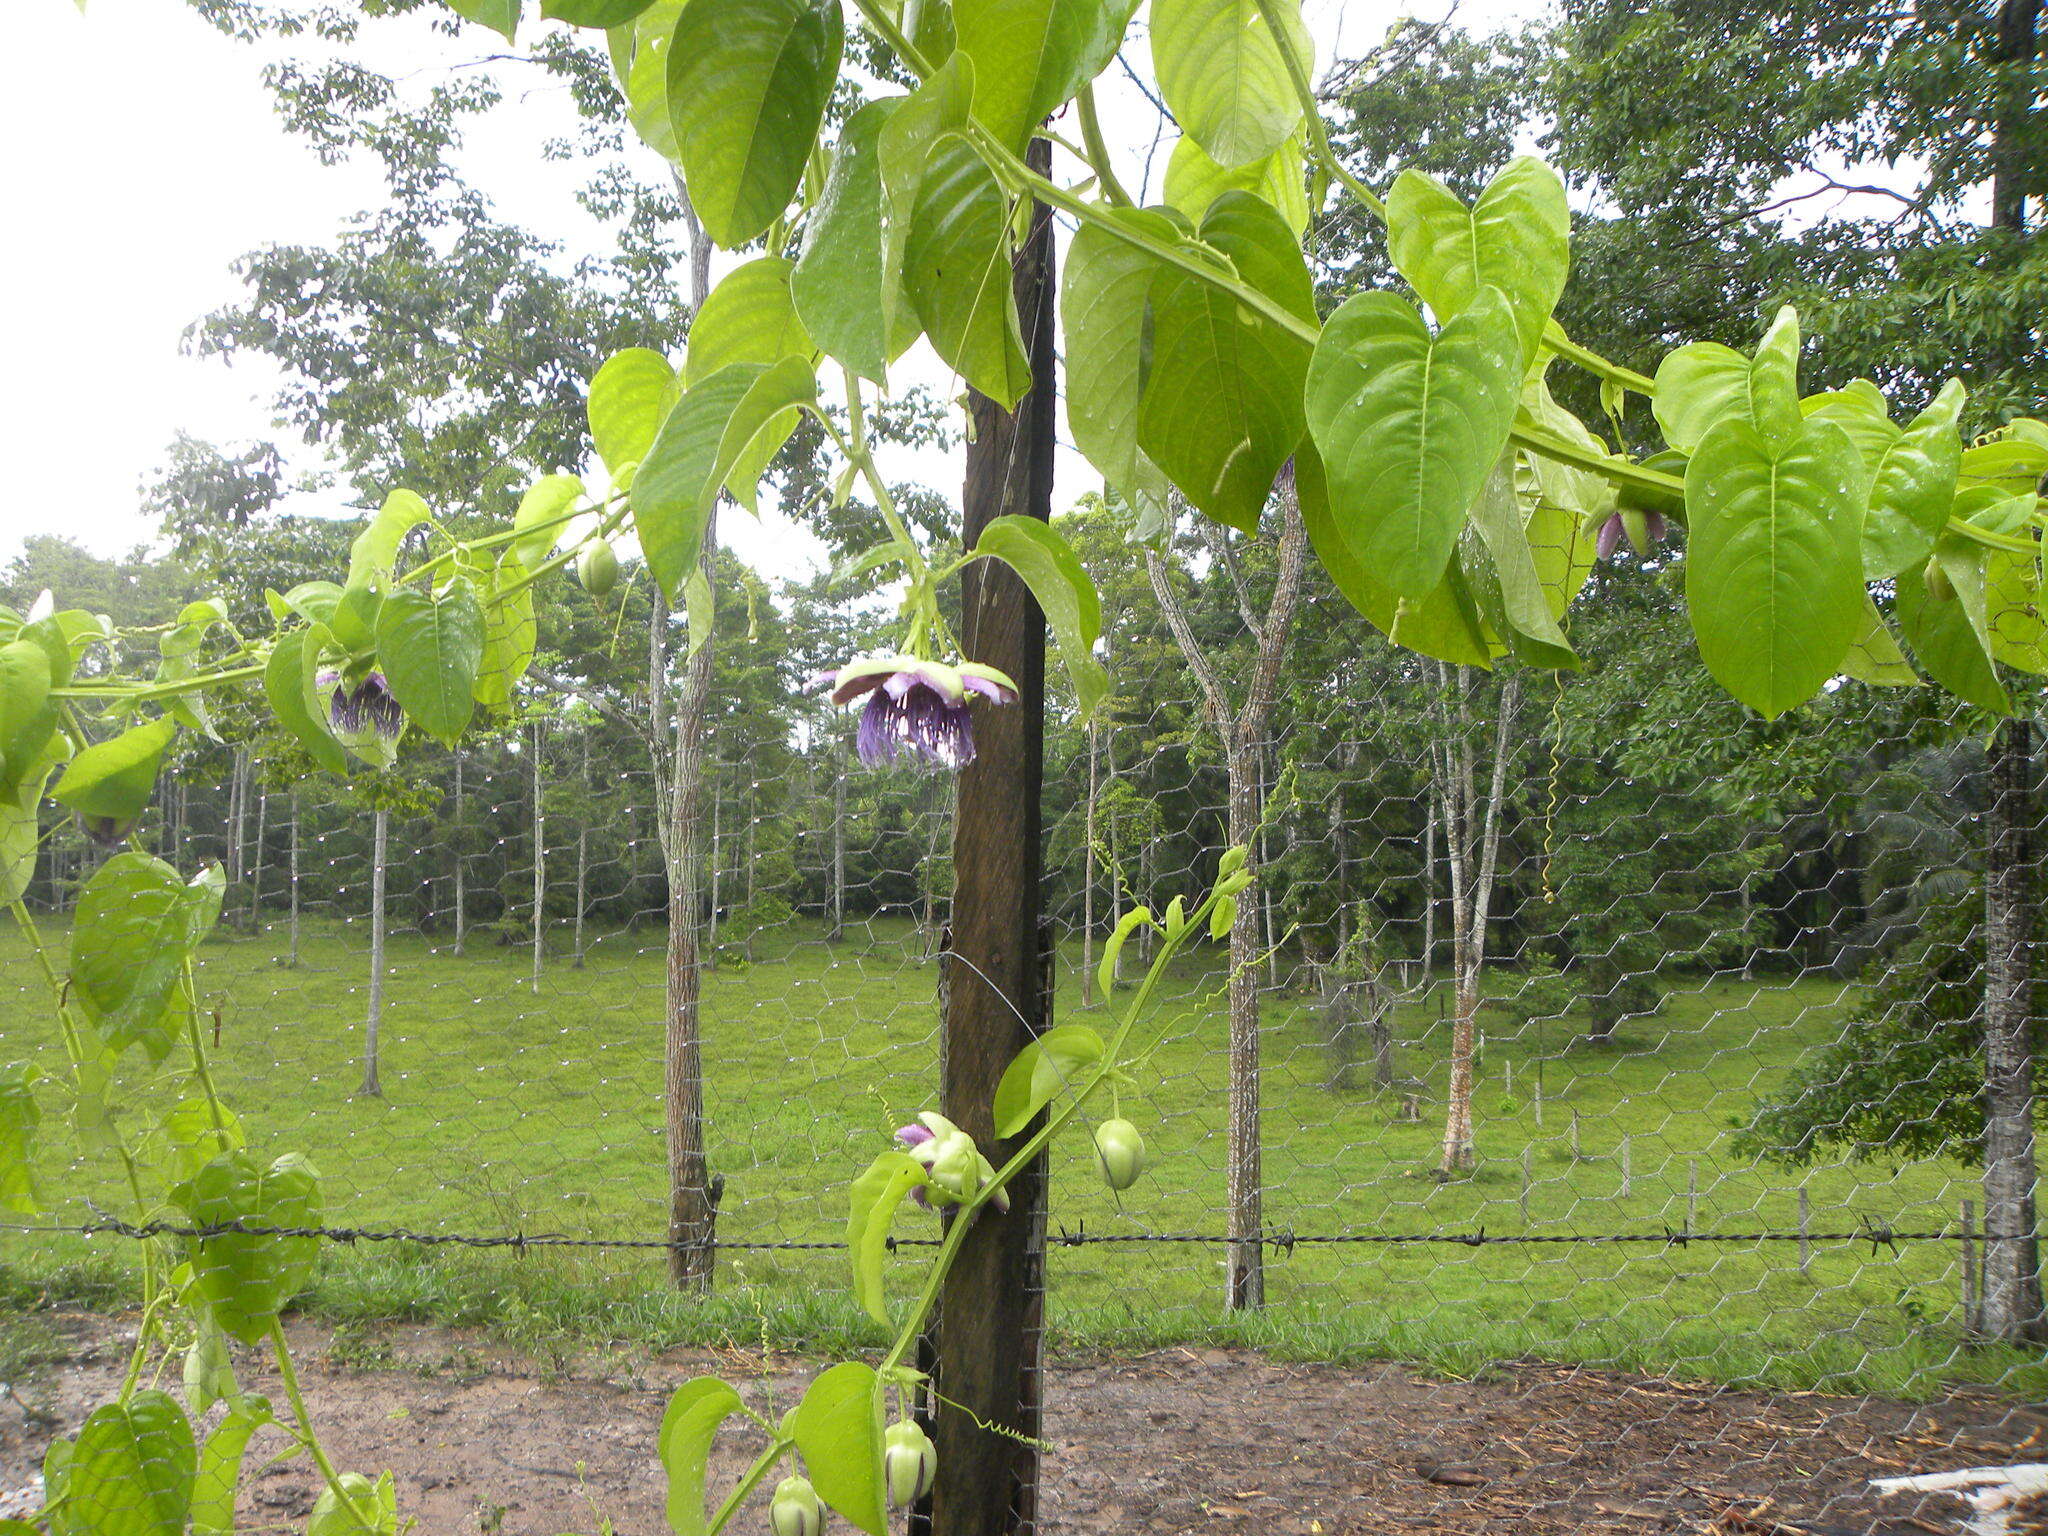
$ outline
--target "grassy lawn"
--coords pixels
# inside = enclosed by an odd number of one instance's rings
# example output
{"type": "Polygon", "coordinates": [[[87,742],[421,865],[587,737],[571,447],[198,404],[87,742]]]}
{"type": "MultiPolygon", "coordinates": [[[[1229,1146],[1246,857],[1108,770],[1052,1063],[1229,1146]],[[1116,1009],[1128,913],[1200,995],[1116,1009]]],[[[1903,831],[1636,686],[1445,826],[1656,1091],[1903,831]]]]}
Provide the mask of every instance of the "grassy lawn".
{"type": "MultiPolygon", "coordinates": [[[[381,1100],[357,1098],[367,964],[361,925],[313,929],[296,969],[280,965],[281,935],[215,940],[203,953],[201,989],[221,1007],[218,1084],[265,1152],[305,1150],[321,1170],[334,1224],[658,1238],[662,1228],[662,956],[656,931],[606,935],[581,971],[553,960],[536,995],[524,950],[482,946],[459,959],[413,936],[391,943],[381,1100]]],[[[1804,1275],[1794,1245],[1408,1247],[1304,1246],[1270,1258],[1268,1313],[1243,1322],[1220,1311],[1221,1251],[1204,1243],[1052,1249],[1053,1327],[1070,1344],[1116,1349],[1187,1339],[1255,1343],[1312,1358],[1410,1357],[1458,1373],[1521,1354],[1777,1386],[1922,1393],[1948,1378],[2048,1387],[2048,1368],[1958,1344],[1952,1245],[1819,1244],[1804,1275]]],[[[1268,1223],[1298,1232],[1604,1232],[1680,1229],[1695,1166],[1699,1230],[1789,1229],[1796,1222],[1797,1176],[1737,1159],[1725,1142],[1731,1121],[1845,1018],[1841,983],[1723,980],[1680,984],[1661,1015],[1596,1048],[1557,1025],[1487,1042],[1478,1102],[1482,1169],[1450,1184],[1432,1179],[1447,1030],[1433,1001],[1402,1016],[1403,1068],[1427,1081],[1422,1124],[1398,1123],[1395,1096],[1331,1092],[1310,1003],[1282,998],[1269,1006],[1265,1106],[1268,1223]]],[[[706,980],[706,1051],[711,1163],[726,1176],[722,1239],[813,1242],[839,1236],[842,1185],[931,1094],[935,1075],[934,968],[906,928],[881,924],[831,946],[801,929],[706,980]]],[[[368,1245],[330,1251],[308,1307],[332,1317],[488,1322],[528,1341],[755,1339],[834,1347],[873,1333],[843,1297],[839,1254],[723,1254],[717,1297],[688,1303],[662,1290],[658,1253],[480,1253],[368,1245]]],[[[1078,1138],[1056,1157],[1053,1227],[1100,1233],[1219,1232],[1225,1105],[1219,977],[1212,954],[1190,962],[1159,1013],[1146,1094],[1123,1107],[1145,1129],[1153,1167],[1120,1202],[1097,1182],[1078,1138]]],[[[1939,1227],[1974,1190],[1967,1169],[1929,1162],[1817,1169],[1806,1178],[1816,1229],[1939,1227]]],[[[135,1256],[128,1242],[0,1235],[0,1257],[19,1283],[108,1299],[135,1256]]],[[[17,933],[0,928],[0,1059],[55,1057],[54,1025],[17,933]]],[[[46,1118],[45,1190],[65,1218],[127,1208],[108,1168],[76,1158],[60,1114],[46,1118]]],[[[145,1080],[124,1083],[125,1124],[140,1125],[145,1080]]],[[[1063,1018],[1085,1018],[1071,965],[1059,1001],[1063,1018]]]]}

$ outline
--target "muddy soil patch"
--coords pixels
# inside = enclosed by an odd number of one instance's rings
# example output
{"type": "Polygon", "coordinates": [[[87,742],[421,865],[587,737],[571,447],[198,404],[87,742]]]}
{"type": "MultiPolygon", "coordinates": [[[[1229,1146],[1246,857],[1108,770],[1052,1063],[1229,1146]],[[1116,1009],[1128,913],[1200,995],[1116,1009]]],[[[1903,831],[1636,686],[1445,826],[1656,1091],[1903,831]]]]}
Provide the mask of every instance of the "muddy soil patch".
{"type": "MultiPolygon", "coordinates": [[[[1865,1486],[1871,1477],[2044,1457],[2048,1414],[1975,1391],[1925,1405],[1802,1394],[1762,1394],[1534,1363],[1505,1366],[1480,1381],[1441,1381],[1397,1365],[1351,1368],[1278,1362],[1248,1351],[1177,1349],[1108,1362],[1058,1361],[1048,1374],[1046,1536],[1125,1536],[1136,1532],[1333,1536],[1388,1532],[1547,1536],[1595,1532],[1744,1532],[1775,1536],[1895,1536],[1951,1530],[1954,1505],[1878,1503],[1865,1486]]],[[[622,1536],[664,1536],[663,1480],[653,1445],[664,1400],[677,1383],[708,1370],[728,1376],[765,1412],[794,1403],[816,1363],[787,1357],[697,1352],[586,1357],[553,1372],[473,1336],[428,1328],[394,1328],[340,1338],[303,1325],[291,1330],[324,1437],[345,1469],[396,1471],[401,1505],[430,1536],[545,1536],[597,1530],[599,1510],[622,1536]]],[[[17,1399],[0,1399],[0,1492],[27,1482],[48,1441],[118,1389],[133,1323],[74,1315],[59,1320],[66,1356],[17,1399]]],[[[265,1470],[244,1485],[244,1532],[302,1529],[317,1486],[303,1458],[265,1470]]],[[[278,1381],[252,1355],[238,1361],[244,1389],[284,1400],[278,1381]]],[[[714,1483],[730,1483],[748,1454],[735,1434],[714,1458],[714,1483]]]]}

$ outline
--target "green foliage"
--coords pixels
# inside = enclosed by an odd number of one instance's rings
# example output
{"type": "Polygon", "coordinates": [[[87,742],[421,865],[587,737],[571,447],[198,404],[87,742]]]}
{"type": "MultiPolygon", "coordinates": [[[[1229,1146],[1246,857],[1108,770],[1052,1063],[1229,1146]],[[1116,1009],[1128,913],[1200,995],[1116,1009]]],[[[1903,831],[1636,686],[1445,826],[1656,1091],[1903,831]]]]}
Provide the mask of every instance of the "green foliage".
{"type": "Polygon", "coordinates": [[[183,1536],[190,1509],[197,1456],[192,1428],[182,1408],[168,1394],[148,1389],[94,1410],[81,1427],[65,1461],[61,1490],[67,1507],[58,1522],[62,1531],[94,1536],[183,1536]]]}
{"type": "Polygon", "coordinates": [[[1101,1036],[1087,1025],[1059,1025],[1029,1043],[1006,1067],[992,1101],[997,1135],[1008,1137],[1018,1134],[1057,1095],[1081,1085],[1082,1074],[1102,1059],[1105,1048],[1101,1036]]]}
{"type": "MultiPolygon", "coordinates": [[[[227,1232],[196,1240],[191,1258],[194,1280],[214,1322],[231,1337],[245,1344],[258,1343],[309,1277],[318,1258],[317,1237],[227,1232]]],[[[289,1153],[266,1166],[239,1149],[214,1158],[174,1191],[172,1197],[197,1227],[233,1226],[293,1229],[319,1226],[321,1214],[317,1175],[303,1157],[289,1153]]]]}
{"type": "Polygon", "coordinates": [[[668,1479],[666,1513],[671,1530],[678,1536],[699,1536],[705,1529],[705,1485],[710,1448],[719,1428],[730,1415],[743,1409],[742,1400],[730,1386],[716,1377],[698,1377],[674,1392],[660,1422],[656,1450],[668,1479]]]}
{"type": "Polygon", "coordinates": [[[883,1458],[883,1382],[873,1367],[859,1361],[844,1361],[827,1368],[812,1381],[793,1415],[790,1428],[819,1498],[858,1529],[875,1536],[885,1536],[887,1528],[883,1458]]]}
{"type": "MultiPolygon", "coordinates": [[[[1280,43],[1262,23],[1256,0],[1156,0],[1151,17],[1152,56],[1162,95],[1182,129],[1220,166],[1236,167],[1270,154],[1280,147],[1301,120],[1301,105],[1291,85],[1280,43]]],[[[1311,76],[1313,46],[1296,4],[1284,0],[1273,8],[1287,30],[1287,41],[1311,76]]]]}

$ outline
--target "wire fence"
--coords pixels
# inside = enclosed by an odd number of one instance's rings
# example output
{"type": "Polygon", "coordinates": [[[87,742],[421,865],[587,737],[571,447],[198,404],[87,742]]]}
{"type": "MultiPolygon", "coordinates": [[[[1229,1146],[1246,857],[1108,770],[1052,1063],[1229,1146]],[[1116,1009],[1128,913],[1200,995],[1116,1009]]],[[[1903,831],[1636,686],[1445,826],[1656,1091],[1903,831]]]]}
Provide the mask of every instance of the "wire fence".
{"type": "MultiPolygon", "coordinates": [[[[1104,1188],[1082,1135],[1054,1153],[1044,1249],[1047,1327],[1082,1363],[1052,1381],[1047,1436],[1085,1452],[1049,1463],[1044,1530],[1190,1529],[1223,1505],[1274,1531],[1643,1529],[1652,1505],[1701,1530],[1900,1530],[1864,1487],[1889,1445],[1961,1412],[1914,1405],[1970,1382],[2024,1395],[2039,1363],[1977,1341],[1987,1243],[1970,1129],[1969,1012],[1942,961],[1970,951],[1982,749],[1919,693],[1845,689],[1769,727],[1719,700],[1685,649],[1666,570],[1625,557],[1599,573],[1618,635],[1581,637],[1592,666],[1573,676],[1438,668],[1391,649],[1307,574],[1285,678],[1258,730],[1227,740],[1185,648],[1191,637],[1226,705],[1254,664],[1275,563],[1262,541],[1230,551],[1181,543],[1162,564],[1186,624],[1167,623],[1137,555],[1098,573],[1119,697],[1089,724],[1056,699],[1048,729],[1047,898],[1057,926],[1056,1021],[1112,1020],[1149,955],[1140,933],[1103,989],[1102,938],[1120,908],[1202,890],[1250,805],[1249,959],[1206,945],[1168,973],[1120,1111],[1143,1129],[1150,1164],[1130,1192],[1104,1188]],[[1250,1236],[1229,1225],[1232,1001],[1249,991],[1256,1021],[1261,1214],[1250,1236]],[[1273,1393],[1301,1395],[1332,1429],[1315,1457],[1272,1441],[1273,1393]],[[1674,1379],[1844,1393],[1847,1399],[1658,1398],[1674,1379]],[[1261,1320],[1224,1310],[1227,1271],[1244,1248],[1266,1257],[1261,1320]],[[1216,1351],[1250,1341],[1355,1365],[1331,1374],[1216,1351]],[[1469,1158],[1445,1155],[1458,1097],[1470,1118],[1469,1158]],[[1201,1469],[1186,1468],[1155,1415],[1173,1415],[1201,1469]]],[[[436,1289],[490,1298],[487,1317],[579,1308],[630,1338],[636,1297],[688,1312],[670,1292],[664,1065],[670,908],[657,759],[672,750],[634,679],[606,681],[592,663],[509,729],[414,753],[380,800],[293,773],[261,737],[192,743],[142,835],[181,868],[221,862],[229,896],[197,972],[221,1093],[262,1152],[305,1151],[323,1175],[320,1223],[272,1230],[324,1242],[320,1287],[358,1314],[386,1295],[429,1317],[436,1289]]],[[[844,1266],[840,1190],[936,1093],[949,869],[950,781],[863,768],[846,722],[798,686],[840,643],[807,595],[726,570],[753,610],[717,650],[699,909],[706,1152],[718,1186],[713,1296],[729,1317],[812,1316],[844,1266]]],[[[48,1215],[0,1224],[0,1263],[32,1281],[126,1267],[115,1244],[240,1232],[128,1216],[114,1170],[51,1116],[39,1190],[48,1215]]],[[[0,1060],[50,1049],[47,999],[12,933],[0,938],[0,1060]]],[[[53,832],[30,899],[56,944],[96,855],[69,827],[53,832]]],[[[2036,1422],[2001,1394],[1944,1443],[2020,1447],[2036,1422]]],[[[112,1098],[137,1130],[160,1069],[131,1057],[112,1098]]],[[[907,1212],[890,1246],[922,1252],[937,1236],[907,1212]]]]}

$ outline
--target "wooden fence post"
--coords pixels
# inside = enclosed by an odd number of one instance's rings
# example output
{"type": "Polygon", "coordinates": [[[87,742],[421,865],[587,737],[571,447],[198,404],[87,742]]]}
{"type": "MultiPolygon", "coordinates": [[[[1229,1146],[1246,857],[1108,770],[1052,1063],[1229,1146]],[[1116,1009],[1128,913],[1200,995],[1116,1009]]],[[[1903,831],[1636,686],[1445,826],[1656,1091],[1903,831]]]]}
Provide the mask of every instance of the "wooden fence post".
{"type": "MultiPolygon", "coordinates": [[[[942,1108],[1000,1166],[1007,1154],[993,1132],[994,1089],[1013,1055],[1045,1026],[1041,957],[1045,620],[1027,588],[1006,566],[981,561],[963,572],[963,645],[967,658],[1005,671],[1019,687],[1017,705],[976,708],[977,758],[959,774],[953,842],[955,882],[942,1062],[942,1108]]],[[[1034,1435],[1038,1300],[1030,1277],[1042,1249],[1043,1160],[1012,1183],[1010,1213],[983,1212],[963,1242],[942,1289],[936,1324],[935,1370],[937,1466],[931,1521],[933,1536],[1009,1536],[1032,1525],[1038,1474],[1037,1452],[1018,1436],[1034,1435]]],[[[1034,383],[1013,414],[978,393],[971,395],[962,535],[970,549],[993,518],[1008,515],[1050,518],[1055,441],[1054,260],[1049,208],[1033,204],[1031,229],[1013,267],[1016,298],[1034,383]]],[[[1042,138],[1031,145],[1029,162],[1043,172],[1050,164],[1050,148],[1042,138]]]]}

